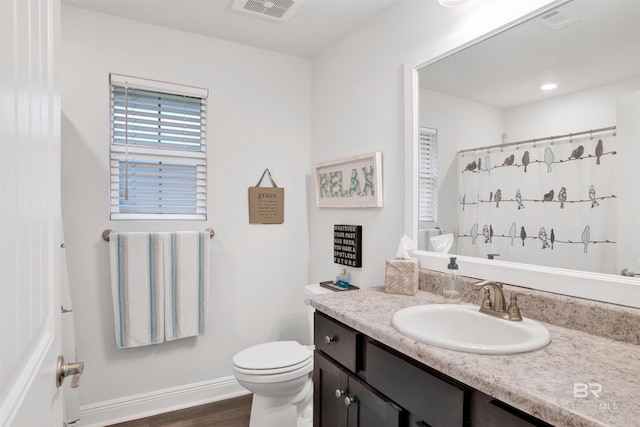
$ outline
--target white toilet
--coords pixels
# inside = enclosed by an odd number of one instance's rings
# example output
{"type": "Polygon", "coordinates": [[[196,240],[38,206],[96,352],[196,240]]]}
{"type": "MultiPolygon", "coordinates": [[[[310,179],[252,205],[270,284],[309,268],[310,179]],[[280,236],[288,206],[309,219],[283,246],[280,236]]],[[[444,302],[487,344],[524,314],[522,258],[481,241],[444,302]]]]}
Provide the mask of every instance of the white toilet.
{"type": "MultiPolygon", "coordinates": [[[[278,341],[255,345],[239,352],[233,358],[233,373],[239,383],[254,394],[250,417],[250,427],[312,427],[312,406],[313,386],[312,382],[313,366],[313,346],[302,345],[295,341],[278,341]]],[[[309,319],[311,342],[313,342],[313,309],[308,303],[307,298],[314,294],[327,293],[332,291],[315,284],[305,286],[305,299],[309,319]]]]}

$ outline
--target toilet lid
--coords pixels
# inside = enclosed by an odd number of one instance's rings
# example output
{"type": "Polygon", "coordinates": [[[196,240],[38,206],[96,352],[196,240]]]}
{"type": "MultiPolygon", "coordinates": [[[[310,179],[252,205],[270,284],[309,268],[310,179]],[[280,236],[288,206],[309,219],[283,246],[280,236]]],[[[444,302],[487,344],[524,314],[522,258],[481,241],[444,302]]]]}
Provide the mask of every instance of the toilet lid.
{"type": "Polygon", "coordinates": [[[295,341],[280,341],[265,343],[250,347],[236,354],[233,358],[233,364],[240,368],[254,370],[269,370],[297,365],[306,361],[312,357],[312,352],[306,347],[301,345],[295,341]]]}

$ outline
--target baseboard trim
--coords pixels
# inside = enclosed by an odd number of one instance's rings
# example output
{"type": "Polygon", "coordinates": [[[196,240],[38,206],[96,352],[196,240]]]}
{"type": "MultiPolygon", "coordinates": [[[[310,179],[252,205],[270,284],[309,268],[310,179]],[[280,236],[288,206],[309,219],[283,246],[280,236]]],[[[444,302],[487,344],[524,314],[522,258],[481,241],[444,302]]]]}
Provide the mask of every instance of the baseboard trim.
{"type": "Polygon", "coordinates": [[[241,386],[233,376],[229,376],[212,380],[135,395],[81,406],[80,411],[80,422],[74,425],[85,427],[102,427],[108,425],[137,419],[186,408],[223,400],[250,393],[241,386]]]}

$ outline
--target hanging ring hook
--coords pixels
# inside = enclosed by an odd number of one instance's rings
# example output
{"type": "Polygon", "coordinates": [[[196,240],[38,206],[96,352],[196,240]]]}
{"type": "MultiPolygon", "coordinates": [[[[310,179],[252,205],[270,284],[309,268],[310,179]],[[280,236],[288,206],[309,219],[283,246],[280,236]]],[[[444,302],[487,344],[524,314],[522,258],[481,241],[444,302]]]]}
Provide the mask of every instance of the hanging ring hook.
{"type": "Polygon", "coordinates": [[[573,141],[572,137],[572,133],[569,134],[570,137],[569,142],[572,143],[573,141]]]}
{"type": "Polygon", "coordinates": [[[611,135],[616,136],[617,134],[617,126],[614,126],[613,129],[613,134],[611,135]]]}
{"type": "Polygon", "coordinates": [[[590,138],[592,141],[593,137],[593,130],[590,130],[590,138]]]}
{"type": "Polygon", "coordinates": [[[533,141],[533,145],[532,145],[534,149],[536,146],[536,138],[534,138],[533,141]]]}

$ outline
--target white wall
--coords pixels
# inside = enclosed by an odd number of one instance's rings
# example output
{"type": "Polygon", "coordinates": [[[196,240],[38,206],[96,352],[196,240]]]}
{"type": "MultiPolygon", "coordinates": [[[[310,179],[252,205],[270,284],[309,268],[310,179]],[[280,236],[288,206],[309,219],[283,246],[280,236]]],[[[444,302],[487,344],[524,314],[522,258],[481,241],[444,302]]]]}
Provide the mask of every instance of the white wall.
{"type": "Polygon", "coordinates": [[[87,365],[81,383],[81,403],[85,408],[105,402],[230,376],[232,355],[247,346],[274,339],[297,339],[308,343],[307,317],[303,302],[303,288],[308,282],[309,251],[306,182],[310,152],[310,61],[245,46],[130,21],[68,7],[62,7],[62,29],[62,201],[69,273],[75,315],[78,355],[87,365]],[[209,156],[208,221],[194,222],[109,221],[108,192],[109,132],[109,72],[209,88],[208,142],[209,156]],[[116,347],[108,265],[108,244],[99,237],[106,227],[119,231],[203,230],[212,226],[217,234],[211,242],[211,272],[208,334],[148,347],[121,350],[116,347]],[[248,225],[247,187],[254,186],[267,166],[285,193],[285,221],[283,225],[248,225]]]}
{"type": "MultiPolygon", "coordinates": [[[[421,89],[420,94],[420,125],[436,129],[438,133],[438,220],[436,224],[431,223],[422,228],[432,228],[437,225],[448,233],[457,231],[458,219],[456,214],[458,210],[458,183],[459,173],[457,165],[457,150],[462,149],[496,144],[500,139],[504,128],[503,113],[500,109],[425,89],[421,89]]],[[[474,153],[467,153],[468,163],[476,160],[474,153]]],[[[455,242],[450,252],[456,253],[455,242]]]]}
{"type": "Polygon", "coordinates": [[[313,60],[312,103],[312,140],[311,165],[356,154],[378,151],[383,152],[384,207],[377,209],[341,209],[319,208],[311,204],[309,211],[311,252],[310,281],[329,280],[341,269],[332,259],[332,230],[334,224],[363,224],[363,268],[351,269],[352,281],[360,287],[383,286],[385,260],[395,254],[399,240],[404,233],[404,173],[404,124],[405,117],[403,65],[408,62],[425,61],[492,31],[550,2],[546,0],[532,0],[515,2],[506,0],[486,0],[458,8],[443,8],[435,1],[400,0],[396,2],[334,46],[324,51],[313,60]]]}
{"type": "Polygon", "coordinates": [[[506,142],[512,142],[555,135],[565,134],[615,125],[617,121],[616,104],[618,98],[623,94],[638,90],[638,79],[628,79],[570,94],[507,109],[504,110],[506,142]]]}
{"type": "Polygon", "coordinates": [[[618,270],[628,268],[640,274],[640,246],[637,242],[638,230],[640,230],[640,188],[637,184],[640,180],[640,169],[637,164],[640,156],[640,145],[637,137],[640,133],[640,90],[620,96],[617,103],[617,117],[618,145],[620,154],[618,158],[618,174],[617,178],[619,183],[618,206],[618,270]]]}

